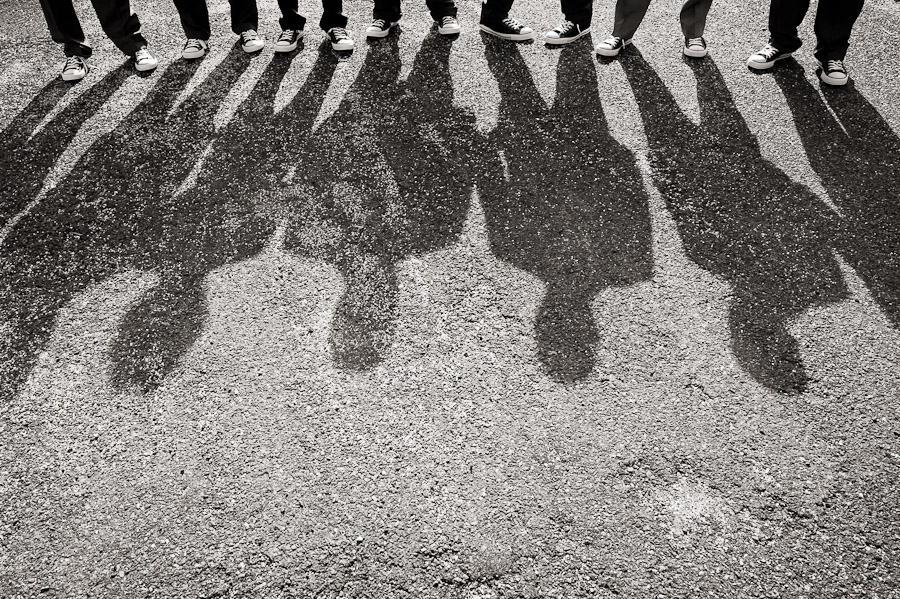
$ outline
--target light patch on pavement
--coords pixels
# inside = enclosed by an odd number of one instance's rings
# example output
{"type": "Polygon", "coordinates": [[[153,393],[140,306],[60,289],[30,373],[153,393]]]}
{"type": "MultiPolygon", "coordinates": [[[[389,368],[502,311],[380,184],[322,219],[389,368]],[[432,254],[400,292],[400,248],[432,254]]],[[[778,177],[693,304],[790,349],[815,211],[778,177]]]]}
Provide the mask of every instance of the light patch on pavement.
{"type": "Polygon", "coordinates": [[[709,488],[700,483],[691,483],[683,479],[677,482],[660,494],[659,499],[665,506],[672,520],[670,532],[674,537],[679,537],[710,525],[715,524],[722,526],[727,525],[730,518],[728,507],[722,499],[714,496],[709,488]]]}

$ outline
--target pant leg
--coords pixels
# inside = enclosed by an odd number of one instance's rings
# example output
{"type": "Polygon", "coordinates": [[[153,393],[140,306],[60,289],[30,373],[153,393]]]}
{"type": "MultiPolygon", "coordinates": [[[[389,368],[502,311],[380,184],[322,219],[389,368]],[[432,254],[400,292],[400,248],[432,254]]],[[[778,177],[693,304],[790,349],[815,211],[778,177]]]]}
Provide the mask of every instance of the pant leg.
{"type": "Polygon", "coordinates": [[[179,15],[182,27],[186,37],[195,39],[208,40],[211,36],[209,15],[206,0],[173,0],[179,15]]]}
{"type": "Polygon", "coordinates": [[[129,0],[91,0],[103,30],[110,39],[124,54],[131,56],[144,47],[148,45],[147,41],[140,32],[141,24],[136,14],[131,9],[129,0]]]}
{"type": "Polygon", "coordinates": [[[231,11],[231,21],[232,31],[238,35],[247,30],[258,30],[259,23],[258,10],[256,0],[229,0],[231,11]]]}
{"type": "Polygon", "coordinates": [[[432,18],[437,21],[446,16],[450,16],[457,17],[458,11],[455,0],[426,0],[426,4],[430,12],[432,18]]]}
{"type": "Polygon", "coordinates": [[[772,0],[770,5],[769,24],[770,36],[769,43],[781,50],[787,52],[794,52],[801,47],[802,43],[798,35],[798,29],[809,8],[810,0],[772,0]]]}
{"type": "Polygon", "coordinates": [[[612,34],[627,40],[633,38],[649,7],[651,0],[618,0],[615,9],[615,22],[612,34]]]}
{"type": "Polygon", "coordinates": [[[495,23],[504,19],[508,18],[514,0],[486,0],[482,6],[480,22],[484,23],[495,23]]]}
{"type": "Polygon", "coordinates": [[[680,18],[683,34],[686,39],[695,38],[700,37],[704,35],[707,17],[713,0],[687,0],[684,4],[680,14],[680,18]]]}
{"type": "Polygon", "coordinates": [[[393,22],[398,21],[402,18],[401,5],[401,0],[374,0],[373,19],[383,19],[386,21],[393,22]]]}
{"type": "Polygon", "coordinates": [[[818,60],[824,62],[828,60],[843,60],[846,55],[853,26],[860,14],[863,6],[863,0],[819,0],[815,24],[815,31],[817,39],[817,47],[814,55],[818,60]]]}
{"type": "Polygon", "coordinates": [[[39,0],[52,40],[57,43],[63,44],[65,56],[79,56],[83,58],[91,57],[92,49],[85,44],[85,37],[71,0],[39,0]]]}
{"type": "Polygon", "coordinates": [[[279,20],[279,24],[282,30],[300,30],[305,28],[306,18],[300,14],[298,0],[278,0],[278,5],[281,12],[282,16],[279,20]]]}
{"type": "Polygon", "coordinates": [[[590,26],[592,15],[592,0],[561,0],[561,9],[566,20],[572,21],[583,28],[590,26]]]}
{"type": "Polygon", "coordinates": [[[325,32],[334,27],[346,28],[348,21],[347,16],[343,13],[342,0],[322,0],[323,12],[320,22],[320,26],[325,32]]]}

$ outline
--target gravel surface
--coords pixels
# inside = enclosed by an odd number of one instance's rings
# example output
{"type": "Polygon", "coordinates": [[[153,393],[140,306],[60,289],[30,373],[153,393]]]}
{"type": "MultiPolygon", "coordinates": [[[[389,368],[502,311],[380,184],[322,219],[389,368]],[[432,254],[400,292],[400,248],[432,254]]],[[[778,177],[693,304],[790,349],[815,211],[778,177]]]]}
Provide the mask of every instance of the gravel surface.
{"type": "MultiPolygon", "coordinates": [[[[676,0],[654,2],[634,44],[617,61],[597,60],[591,49],[611,28],[612,1],[596,5],[593,36],[563,49],[498,42],[477,32],[479,1],[462,0],[459,39],[438,37],[422,4],[407,2],[400,33],[370,44],[363,39],[371,3],[348,6],[357,50],[339,57],[322,41],[316,4],[304,2],[312,23],[300,51],[275,56],[277,7],[263,1],[261,32],[270,42],[259,56],[244,55],[228,28],[228,2],[212,0],[213,52],[199,63],[178,60],[183,37],[169,0],[133,0],[161,67],[139,76],[102,34],[87,2],[76,2],[95,52],[87,79],[73,86],[57,80],[63,54],[50,40],[36,2],[1,0],[0,24],[0,597],[328,597],[415,598],[900,597],[900,77],[900,2],[869,0],[847,58],[853,85],[825,90],[815,77],[811,18],[801,29],[807,45],[770,74],[750,73],[744,60],[766,40],[766,2],[717,2],[710,17],[708,60],[682,59],[676,0]]],[[[555,3],[521,0],[513,14],[541,31],[559,19],[555,3]]]]}

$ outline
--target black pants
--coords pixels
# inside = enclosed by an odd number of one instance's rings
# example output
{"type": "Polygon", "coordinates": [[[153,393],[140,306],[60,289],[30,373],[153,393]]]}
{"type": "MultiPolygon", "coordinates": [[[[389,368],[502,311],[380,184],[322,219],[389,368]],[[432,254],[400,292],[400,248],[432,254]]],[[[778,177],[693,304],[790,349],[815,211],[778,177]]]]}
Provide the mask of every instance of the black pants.
{"type": "MultiPolygon", "coordinates": [[[[819,0],[814,28],[817,39],[815,57],[821,61],[845,59],[852,28],[863,7],[863,0],[819,0]]],[[[810,0],[772,0],[769,15],[770,43],[780,50],[787,52],[797,51],[802,44],[797,31],[809,8],[810,0]]]]}
{"type": "MultiPolygon", "coordinates": [[[[179,12],[183,29],[187,37],[208,40],[211,36],[209,16],[206,0],[173,0],[179,12]]],[[[259,30],[257,0],[229,0],[231,8],[231,28],[234,33],[239,34],[250,29],[259,30]]],[[[307,19],[299,13],[298,0],[277,0],[282,14],[279,23],[282,29],[303,29],[307,19]]],[[[342,0],[323,0],[323,14],[319,25],[326,31],[333,27],[347,27],[347,18],[342,11],[342,0]]]]}
{"type": "MultiPolygon", "coordinates": [[[[393,22],[398,20],[402,17],[401,8],[401,0],[375,0],[373,15],[373,19],[382,19],[393,22]]],[[[446,16],[457,17],[457,7],[454,0],[426,0],[426,4],[433,19],[437,21],[446,16]]]]}
{"type": "MultiPolygon", "coordinates": [[[[649,7],[651,0],[618,0],[615,9],[615,21],[612,35],[628,40],[633,38],[649,7]]],[[[705,30],[706,19],[711,7],[713,0],[685,0],[680,13],[680,20],[684,37],[689,38],[701,37],[705,30]]]]}
{"type": "MultiPolygon", "coordinates": [[[[124,54],[131,56],[148,44],[140,32],[141,26],[137,15],[132,12],[129,0],[92,0],[92,4],[105,33],[124,54]]],[[[92,49],[86,45],[83,31],[71,0],[39,0],[53,41],[63,44],[66,56],[91,57],[92,49]]]]}
{"type": "MultiPolygon", "coordinates": [[[[592,13],[592,0],[561,0],[561,8],[565,18],[585,28],[590,25],[592,13]]],[[[514,0],[488,0],[482,6],[481,21],[484,23],[492,23],[503,20],[508,17],[514,0]]]]}

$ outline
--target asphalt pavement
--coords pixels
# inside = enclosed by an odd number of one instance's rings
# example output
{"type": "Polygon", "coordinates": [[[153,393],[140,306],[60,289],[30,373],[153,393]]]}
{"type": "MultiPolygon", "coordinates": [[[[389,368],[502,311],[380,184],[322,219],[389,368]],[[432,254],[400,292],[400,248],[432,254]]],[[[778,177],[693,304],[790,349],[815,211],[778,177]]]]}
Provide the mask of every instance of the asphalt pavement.
{"type": "MultiPolygon", "coordinates": [[[[900,597],[900,2],[867,1],[847,57],[852,84],[828,89],[816,79],[811,14],[802,28],[803,49],[768,74],[747,70],[746,57],[766,41],[766,2],[717,2],[709,18],[707,59],[683,59],[676,0],[654,2],[633,44],[616,60],[597,59],[592,49],[612,28],[612,1],[595,5],[592,35],[564,48],[496,41],[477,32],[479,1],[462,0],[458,38],[438,37],[423,3],[406,3],[400,30],[380,41],[365,41],[371,3],[347,2],[356,50],[337,56],[317,29],[319,5],[303,2],[310,23],[299,51],[276,56],[277,6],[260,0],[265,50],[251,57],[236,47],[224,0],[210,0],[214,34],[209,57],[181,61],[182,30],[169,0],[132,0],[161,66],[142,75],[104,37],[87,1],[75,2],[95,53],[87,79],[74,85],[59,81],[63,52],[50,40],[37,3],[2,0],[0,17],[0,597],[322,597],[419,598],[900,597]]],[[[542,32],[561,18],[553,1],[521,0],[512,14],[542,32]]]]}

